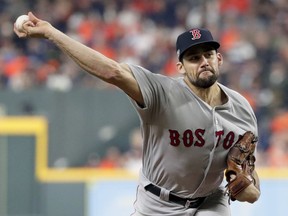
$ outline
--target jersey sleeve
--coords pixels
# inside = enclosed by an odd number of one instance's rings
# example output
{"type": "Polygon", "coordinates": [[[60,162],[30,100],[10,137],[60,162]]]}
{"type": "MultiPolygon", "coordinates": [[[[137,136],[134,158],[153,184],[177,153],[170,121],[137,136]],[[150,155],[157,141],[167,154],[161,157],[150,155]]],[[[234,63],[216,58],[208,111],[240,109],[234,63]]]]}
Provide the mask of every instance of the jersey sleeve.
{"type": "Polygon", "coordinates": [[[145,115],[147,120],[148,117],[153,118],[153,116],[159,116],[165,107],[165,104],[167,104],[168,97],[171,87],[173,80],[170,78],[159,74],[155,74],[144,68],[140,66],[129,65],[134,76],[140,88],[144,101],[144,106],[140,107],[135,101],[131,99],[134,105],[137,110],[141,115],[145,115]]]}
{"type": "Polygon", "coordinates": [[[224,89],[226,94],[228,94],[230,99],[233,100],[233,105],[232,107],[234,115],[237,115],[238,119],[241,119],[246,124],[242,124],[243,133],[247,131],[252,131],[257,138],[258,136],[258,125],[256,116],[253,109],[247,99],[242,95],[240,93],[221,85],[221,88],[224,89]]]}

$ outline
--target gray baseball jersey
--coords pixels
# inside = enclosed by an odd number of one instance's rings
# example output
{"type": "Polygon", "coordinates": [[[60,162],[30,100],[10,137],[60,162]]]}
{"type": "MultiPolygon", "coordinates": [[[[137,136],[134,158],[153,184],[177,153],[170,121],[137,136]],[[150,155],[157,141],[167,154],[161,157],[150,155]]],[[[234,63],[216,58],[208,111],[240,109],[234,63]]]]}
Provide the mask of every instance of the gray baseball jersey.
{"type": "Polygon", "coordinates": [[[242,134],[248,130],[254,132],[257,136],[257,127],[256,118],[251,107],[245,98],[238,93],[218,83],[219,87],[224,91],[228,98],[228,102],[220,106],[212,107],[196,96],[186,84],[183,78],[173,78],[153,73],[139,66],[129,65],[138,83],[144,99],[145,107],[140,107],[132,100],[140,118],[143,137],[143,165],[140,174],[140,184],[144,187],[149,184],[152,183],[160,187],[173,192],[182,197],[190,198],[207,196],[220,186],[223,180],[223,173],[226,166],[226,157],[229,150],[237,141],[242,134]]]}

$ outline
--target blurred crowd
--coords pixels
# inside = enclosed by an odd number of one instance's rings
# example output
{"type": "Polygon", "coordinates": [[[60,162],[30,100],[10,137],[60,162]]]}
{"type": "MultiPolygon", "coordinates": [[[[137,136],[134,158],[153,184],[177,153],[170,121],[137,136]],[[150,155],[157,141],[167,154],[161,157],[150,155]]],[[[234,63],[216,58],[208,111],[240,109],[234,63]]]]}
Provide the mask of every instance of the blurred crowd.
{"type": "Polygon", "coordinates": [[[48,41],[35,39],[27,40],[17,38],[13,31],[13,24],[17,17],[30,11],[40,18],[48,21],[57,28],[79,41],[104,54],[118,61],[137,64],[147,68],[153,72],[173,76],[177,76],[175,65],[176,61],[175,43],[177,35],[186,29],[193,27],[205,27],[211,30],[216,40],[220,41],[221,45],[220,51],[224,57],[224,62],[220,82],[242,93],[250,102],[258,118],[260,138],[258,152],[258,164],[265,166],[288,166],[288,98],[285,93],[288,88],[288,5],[286,0],[162,0],[32,0],[21,1],[12,0],[0,0],[0,63],[0,89],[9,89],[15,91],[20,91],[37,88],[47,88],[53,90],[68,91],[72,88],[78,87],[99,88],[111,88],[111,86],[82,72],[80,68],[65,56],[48,41]]]}
{"type": "Polygon", "coordinates": [[[138,174],[140,168],[142,163],[142,143],[143,139],[141,134],[141,130],[137,127],[137,128],[132,129],[129,135],[128,144],[128,150],[124,152],[121,151],[118,146],[113,145],[109,146],[103,156],[100,155],[95,152],[91,152],[88,156],[87,161],[85,165],[86,167],[95,168],[106,168],[110,169],[117,168],[124,168],[130,171],[138,174]]]}

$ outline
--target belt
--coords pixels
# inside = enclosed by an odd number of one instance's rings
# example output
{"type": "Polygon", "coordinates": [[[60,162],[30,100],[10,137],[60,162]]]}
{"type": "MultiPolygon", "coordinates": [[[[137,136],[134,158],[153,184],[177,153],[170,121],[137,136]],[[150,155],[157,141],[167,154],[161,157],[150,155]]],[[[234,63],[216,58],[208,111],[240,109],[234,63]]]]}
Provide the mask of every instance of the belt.
{"type": "MultiPolygon", "coordinates": [[[[187,198],[182,198],[175,195],[170,192],[169,195],[169,201],[176,203],[183,206],[187,208],[198,208],[202,203],[205,199],[205,197],[195,198],[191,199],[187,198]]],[[[159,197],[160,197],[161,189],[159,187],[152,184],[150,184],[146,186],[145,189],[146,190],[159,197]]]]}

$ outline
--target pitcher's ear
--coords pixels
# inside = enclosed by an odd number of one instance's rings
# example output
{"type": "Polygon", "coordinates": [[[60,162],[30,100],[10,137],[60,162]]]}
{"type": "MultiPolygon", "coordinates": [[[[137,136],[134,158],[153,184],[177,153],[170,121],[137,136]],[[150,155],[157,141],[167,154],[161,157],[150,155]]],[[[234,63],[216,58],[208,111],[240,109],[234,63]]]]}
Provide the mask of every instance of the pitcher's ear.
{"type": "Polygon", "coordinates": [[[217,52],[218,65],[221,66],[223,63],[223,57],[221,53],[217,52]]]}
{"type": "Polygon", "coordinates": [[[186,71],[182,62],[178,61],[180,62],[177,62],[176,66],[179,73],[184,74],[185,74],[186,71]]]}

